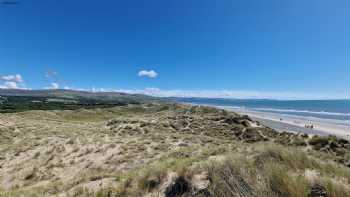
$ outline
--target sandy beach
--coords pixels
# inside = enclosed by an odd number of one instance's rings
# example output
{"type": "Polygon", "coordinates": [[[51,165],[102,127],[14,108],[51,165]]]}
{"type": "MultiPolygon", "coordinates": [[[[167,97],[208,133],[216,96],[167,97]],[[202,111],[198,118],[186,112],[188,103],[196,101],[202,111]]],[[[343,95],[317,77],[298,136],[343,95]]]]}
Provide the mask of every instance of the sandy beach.
{"type": "Polygon", "coordinates": [[[350,125],[346,125],[336,121],[336,120],[321,119],[308,117],[288,115],[272,113],[253,111],[242,108],[218,107],[222,108],[242,114],[246,114],[265,125],[280,131],[286,131],[291,132],[312,134],[323,135],[334,135],[348,139],[350,139],[350,125]],[[314,127],[313,129],[305,128],[305,125],[311,125],[311,123],[314,127]]]}

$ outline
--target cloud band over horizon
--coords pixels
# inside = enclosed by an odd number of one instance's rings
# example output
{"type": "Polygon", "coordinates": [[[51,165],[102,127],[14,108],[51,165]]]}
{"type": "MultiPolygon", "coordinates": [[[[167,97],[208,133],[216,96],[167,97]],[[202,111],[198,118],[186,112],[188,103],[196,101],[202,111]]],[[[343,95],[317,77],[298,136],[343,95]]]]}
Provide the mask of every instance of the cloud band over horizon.
{"type": "MultiPolygon", "coordinates": [[[[41,89],[57,89],[62,88],[68,90],[86,91],[97,92],[120,92],[134,94],[143,94],[151,96],[160,97],[189,97],[212,98],[221,98],[244,99],[281,99],[290,100],[313,99],[350,99],[350,94],[342,93],[332,93],[304,92],[282,91],[267,91],[245,90],[219,90],[201,89],[197,90],[181,89],[160,89],[156,87],[140,89],[136,89],[108,88],[97,88],[93,87],[88,89],[63,86],[61,87],[59,83],[55,82],[51,82],[49,86],[44,87],[41,89]]],[[[0,88],[5,89],[32,89],[25,86],[22,76],[19,74],[15,74],[13,75],[4,75],[0,76],[0,88]]],[[[138,74],[140,77],[143,76],[154,78],[159,74],[152,70],[142,70],[138,74]]]]}
{"type": "Polygon", "coordinates": [[[163,90],[156,88],[147,88],[143,89],[124,89],[112,90],[116,92],[121,92],[133,94],[142,94],[159,97],[188,97],[211,98],[215,98],[248,99],[277,99],[286,100],[319,99],[350,99],[350,94],[328,94],[305,92],[299,92],[277,91],[265,91],[243,90],[187,90],[179,89],[167,90],[163,90]]]}

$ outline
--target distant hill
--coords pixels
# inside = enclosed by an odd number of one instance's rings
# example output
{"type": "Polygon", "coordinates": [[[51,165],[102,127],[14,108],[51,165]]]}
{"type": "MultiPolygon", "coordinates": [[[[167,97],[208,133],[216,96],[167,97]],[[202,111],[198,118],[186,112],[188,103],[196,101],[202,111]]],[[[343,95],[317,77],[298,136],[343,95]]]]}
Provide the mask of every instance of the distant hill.
{"type": "Polygon", "coordinates": [[[138,94],[130,94],[114,92],[93,92],[70,90],[56,89],[58,90],[29,90],[7,89],[0,89],[0,112],[14,112],[30,110],[42,110],[65,109],[69,109],[88,108],[120,106],[130,104],[137,104],[150,102],[161,101],[161,99],[154,97],[138,94]]]}
{"type": "Polygon", "coordinates": [[[110,100],[123,98],[132,99],[145,99],[147,100],[151,99],[155,99],[154,97],[138,94],[131,94],[115,92],[90,92],[86,91],[68,90],[61,89],[49,90],[31,90],[11,89],[0,89],[0,95],[3,96],[21,96],[42,97],[50,97],[75,98],[82,98],[80,97],[88,98],[106,100],[110,100]]]}

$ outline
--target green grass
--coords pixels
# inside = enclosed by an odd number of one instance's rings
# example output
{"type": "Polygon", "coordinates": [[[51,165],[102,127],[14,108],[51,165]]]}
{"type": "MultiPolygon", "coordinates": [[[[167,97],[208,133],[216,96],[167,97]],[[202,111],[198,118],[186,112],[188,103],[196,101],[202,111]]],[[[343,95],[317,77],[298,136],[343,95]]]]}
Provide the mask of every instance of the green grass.
{"type": "Polygon", "coordinates": [[[315,179],[326,188],[326,192],[331,196],[350,196],[348,176],[350,172],[349,168],[342,167],[335,163],[329,162],[326,163],[315,158],[311,155],[307,155],[304,151],[294,148],[287,148],[279,146],[267,146],[259,151],[255,156],[250,158],[242,155],[238,157],[234,155],[221,163],[212,163],[207,166],[214,184],[209,188],[214,196],[232,196],[236,195],[247,196],[280,196],[303,197],[309,194],[312,183],[305,176],[304,172],[307,170],[315,170],[321,174],[315,179]],[[335,180],[345,180],[345,185],[339,184],[335,180]],[[336,169],[340,169],[338,173],[336,169]]]}

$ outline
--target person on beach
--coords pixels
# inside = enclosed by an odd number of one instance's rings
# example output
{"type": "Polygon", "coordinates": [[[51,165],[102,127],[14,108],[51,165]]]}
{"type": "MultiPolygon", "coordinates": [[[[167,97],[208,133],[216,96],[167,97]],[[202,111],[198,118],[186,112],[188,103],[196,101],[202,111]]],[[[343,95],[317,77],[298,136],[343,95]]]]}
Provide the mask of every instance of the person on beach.
{"type": "Polygon", "coordinates": [[[309,123],[310,124],[305,124],[305,128],[312,129],[314,129],[314,126],[310,120],[309,123]]]}

